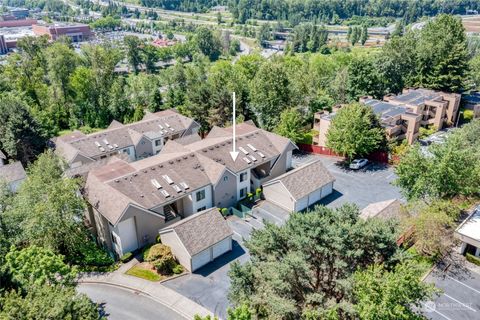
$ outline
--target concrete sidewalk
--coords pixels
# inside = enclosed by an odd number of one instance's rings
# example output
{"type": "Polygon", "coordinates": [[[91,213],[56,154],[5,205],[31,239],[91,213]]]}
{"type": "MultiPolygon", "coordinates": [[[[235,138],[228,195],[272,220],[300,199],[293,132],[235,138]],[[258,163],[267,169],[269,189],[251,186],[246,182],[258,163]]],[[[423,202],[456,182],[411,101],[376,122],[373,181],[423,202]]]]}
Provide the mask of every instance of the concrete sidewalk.
{"type": "Polygon", "coordinates": [[[78,282],[83,283],[99,283],[117,286],[140,292],[150,297],[156,301],[166,306],[189,320],[193,319],[195,315],[205,316],[210,315],[213,317],[213,313],[202,306],[167,287],[157,282],[153,282],[136,277],[123,274],[133,266],[138,263],[138,260],[134,259],[133,260],[123,265],[116,271],[108,273],[93,273],[83,274],[79,277],[78,282]]]}

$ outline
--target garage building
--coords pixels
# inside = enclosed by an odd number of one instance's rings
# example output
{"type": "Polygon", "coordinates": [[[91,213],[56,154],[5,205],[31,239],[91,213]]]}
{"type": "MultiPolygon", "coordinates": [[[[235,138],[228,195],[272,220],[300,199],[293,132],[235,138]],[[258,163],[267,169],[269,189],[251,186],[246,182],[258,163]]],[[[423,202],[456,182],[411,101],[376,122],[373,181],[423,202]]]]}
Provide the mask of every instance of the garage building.
{"type": "Polygon", "coordinates": [[[171,248],[172,252],[177,259],[188,271],[192,272],[207,264],[223,254],[232,250],[232,231],[218,209],[214,207],[200,212],[169,226],[164,229],[160,230],[161,242],[171,248]]]}
{"type": "Polygon", "coordinates": [[[463,254],[469,253],[475,256],[480,257],[480,206],[477,206],[470,215],[455,231],[454,236],[462,242],[460,249],[460,253],[463,254]]]}
{"type": "Polygon", "coordinates": [[[314,204],[323,198],[329,195],[333,192],[333,186],[335,179],[327,169],[323,165],[320,160],[317,160],[288,172],[268,182],[263,185],[263,192],[265,199],[291,212],[296,212],[301,211],[314,204]]]}

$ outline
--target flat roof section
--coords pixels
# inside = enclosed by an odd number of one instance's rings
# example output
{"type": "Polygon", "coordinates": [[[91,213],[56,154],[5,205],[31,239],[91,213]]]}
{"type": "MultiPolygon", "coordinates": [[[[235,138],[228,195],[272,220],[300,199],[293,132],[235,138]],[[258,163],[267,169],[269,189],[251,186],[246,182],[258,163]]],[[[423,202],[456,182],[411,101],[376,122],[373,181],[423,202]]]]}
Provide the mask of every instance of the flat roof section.
{"type": "Polygon", "coordinates": [[[456,232],[462,235],[477,241],[480,241],[480,206],[478,206],[472,214],[457,228],[456,232]]]}

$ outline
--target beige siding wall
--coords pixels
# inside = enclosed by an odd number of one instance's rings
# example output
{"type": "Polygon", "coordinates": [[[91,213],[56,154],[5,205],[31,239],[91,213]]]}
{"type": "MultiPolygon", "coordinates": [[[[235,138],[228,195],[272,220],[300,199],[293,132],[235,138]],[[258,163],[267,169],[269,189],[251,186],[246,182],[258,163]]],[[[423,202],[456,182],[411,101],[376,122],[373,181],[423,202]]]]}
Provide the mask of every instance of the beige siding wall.
{"type": "Polygon", "coordinates": [[[165,226],[165,220],[160,216],[156,216],[140,209],[132,206],[130,206],[125,213],[121,220],[122,221],[126,220],[132,217],[135,217],[136,225],[137,238],[139,246],[141,247],[147,244],[155,242],[156,236],[158,235],[158,231],[165,226]]]}
{"type": "Polygon", "coordinates": [[[135,147],[135,150],[137,159],[140,158],[145,158],[153,155],[152,141],[151,141],[145,137],[142,137],[142,138],[139,142],[135,147]]]}
{"type": "Polygon", "coordinates": [[[213,205],[217,206],[219,208],[227,208],[233,206],[236,202],[236,176],[229,171],[225,171],[217,185],[214,186],[214,201],[213,205]]]}
{"type": "Polygon", "coordinates": [[[189,271],[191,271],[191,258],[187,251],[174,231],[168,231],[160,234],[162,244],[164,244],[170,247],[175,257],[181,265],[185,267],[189,271]]]}
{"type": "Polygon", "coordinates": [[[110,231],[110,226],[108,220],[101,215],[97,210],[89,206],[88,211],[89,219],[92,219],[91,223],[95,230],[95,234],[100,245],[104,246],[106,248],[111,251],[113,251],[113,249],[110,231]]]}
{"type": "Polygon", "coordinates": [[[84,164],[93,162],[92,160],[82,155],[79,154],[78,153],[70,163],[70,167],[72,167],[73,168],[84,164]]]}
{"type": "Polygon", "coordinates": [[[265,182],[272,179],[277,177],[285,173],[289,168],[287,168],[287,160],[290,156],[291,159],[291,155],[293,148],[289,147],[288,147],[287,151],[281,154],[277,161],[275,162],[274,167],[271,169],[270,176],[265,180],[261,182],[265,182]]]}
{"type": "Polygon", "coordinates": [[[290,211],[294,211],[295,207],[295,200],[291,197],[289,193],[283,185],[279,182],[266,186],[264,186],[263,192],[265,199],[274,203],[290,211]]]}

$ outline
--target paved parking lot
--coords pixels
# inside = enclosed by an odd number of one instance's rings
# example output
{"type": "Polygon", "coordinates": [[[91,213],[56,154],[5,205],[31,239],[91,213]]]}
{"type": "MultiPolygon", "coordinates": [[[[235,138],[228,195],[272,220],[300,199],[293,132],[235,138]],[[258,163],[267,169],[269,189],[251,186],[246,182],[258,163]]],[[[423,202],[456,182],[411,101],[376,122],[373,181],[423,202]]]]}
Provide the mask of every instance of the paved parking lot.
{"type": "MultiPolygon", "coordinates": [[[[241,219],[235,216],[231,216],[226,220],[234,232],[233,239],[234,239],[232,252],[225,254],[213,262],[193,273],[165,282],[164,285],[191,299],[215,313],[221,319],[226,319],[226,310],[229,305],[228,298],[229,281],[228,272],[232,261],[237,260],[241,263],[249,261],[249,255],[243,243],[250,238],[252,231],[263,228],[266,221],[278,225],[284,224],[289,216],[289,212],[267,201],[263,201],[254,208],[251,215],[245,219],[241,219]]],[[[396,198],[402,199],[398,189],[390,184],[395,178],[392,168],[371,164],[362,170],[356,171],[346,170],[339,166],[339,158],[305,154],[295,154],[292,160],[294,166],[305,164],[319,158],[336,178],[333,194],[323,199],[320,203],[333,207],[337,207],[347,202],[356,203],[361,209],[372,202],[381,201],[396,198]]]]}
{"type": "Polygon", "coordinates": [[[437,296],[433,301],[428,301],[423,304],[423,313],[428,319],[437,320],[469,320],[480,319],[480,273],[474,270],[461,267],[453,267],[444,272],[442,268],[438,268],[427,277],[426,281],[430,283],[434,283],[436,287],[442,290],[442,293],[437,296]]]}
{"type": "Polygon", "coordinates": [[[384,165],[372,163],[359,170],[352,170],[342,167],[340,158],[310,154],[298,153],[293,156],[292,162],[294,167],[300,166],[316,159],[320,159],[327,169],[333,174],[336,179],[333,193],[326,198],[322,199],[320,203],[330,207],[338,207],[348,202],[357,204],[361,209],[374,202],[389,200],[394,198],[404,200],[400,192],[399,188],[391,184],[397,178],[392,167],[384,165]]]}

